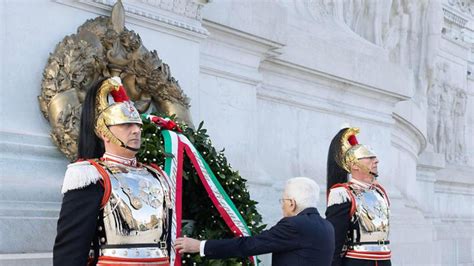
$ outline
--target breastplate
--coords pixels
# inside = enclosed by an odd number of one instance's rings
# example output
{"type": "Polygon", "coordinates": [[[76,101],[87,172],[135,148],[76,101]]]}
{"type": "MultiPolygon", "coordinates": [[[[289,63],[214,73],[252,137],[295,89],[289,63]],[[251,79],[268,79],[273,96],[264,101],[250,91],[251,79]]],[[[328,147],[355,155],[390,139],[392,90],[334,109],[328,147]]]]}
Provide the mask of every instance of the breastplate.
{"type": "Polygon", "coordinates": [[[108,203],[105,205],[103,213],[103,222],[105,237],[101,239],[101,255],[110,256],[115,256],[117,251],[128,257],[151,257],[166,257],[166,231],[164,227],[167,225],[167,211],[165,199],[168,192],[162,178],[157,178],[150,173],[146,168],[138,167],[129,167],[108,162],[107,167],[110,173],[111,189],[111,194],[108,203]]]}
{"type": "Polygon", "coordinates": [[[359,228],[358,232],[354,232],[353,238],[355,243],[362,243],[359,245],[355,244],[353,249],[360,251],[389,251],[388,245],[383,242],[388,240],[389,232],[389,208],[387,200],[374,188],[362,190],[355,190],[354,192],[356,203],[356,209],[355,218],[358,222],[359,228]]]}

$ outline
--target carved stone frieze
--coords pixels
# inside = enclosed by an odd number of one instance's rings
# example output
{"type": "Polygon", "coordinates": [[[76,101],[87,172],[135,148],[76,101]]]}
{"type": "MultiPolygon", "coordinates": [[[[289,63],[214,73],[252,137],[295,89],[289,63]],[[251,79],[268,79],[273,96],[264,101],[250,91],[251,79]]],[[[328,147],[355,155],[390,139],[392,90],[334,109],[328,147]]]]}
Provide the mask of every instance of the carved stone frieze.
{"type": "Polygon", "coordinates": [[[55,50],[50,56],[43,73],[42,89],[39,97],[40,107],[43,114],[49,121],[52,127],[51,135],[53,140],[64,154],[71,160],[75,159],[77,152],[77,140],[79,129],[81,106],[87,92],[91,85],[98,81],[111,76],[120,76],[129,95],[140,112],[156,110],[163,112],[169,115],[176,114],[178,119],[192,126],[191,118],[188,110],[189,100],[171,74],[169,66],[161,61],[156,51],[149,51],[143,44],[139,35],[125,27],[125,20],[124,9],[120,1],[112,9],[112,17],[98,17],[87,21],[77,29],[77,33],[66,37],[57,45],[55,50]]]}
{"type": "Polygon", "coordinates": [[[443,12],[445,19],[453,23],[462,28],[465,27],[468,21],[468,19],[462,17],[456,14],[452,11],[446,8],[443,8],[443,12]]]}
{"type": "MultiPolygon", "coordinates": [[[[124,4],[124,8],[127,13],[129,13],[141,16],[174,26],[175,26],[201,34],[208,35],[208,33],[206,29],[197,25],[196,23],[191,23],[178,19],[173,19],[165,15],[161,12],[162,10],[200,22],[202,19],[202,8],[207,1],[203,0],[202,2],[191,0],[138,0],[134,1],[128,1],[124,4]]],[[[91,0],[94,2],[99,2],[111,6],[115,4],[116,0],[91,0]]]]}
{"type": "MultiPolygon", "coordinates": [[[[196,34],[202,38],[209,35],[208,31],[203,27],[201,26],[202,14],[202,8],[207,2],[207,0],[130,0],[128,1],[124,1],[124,11],[129,15],[133,15],[140,20],[146,23],[150,23],[154,24],[159,23],[163,23],[169,26],[178,28],[181,30],[190,31],[196,34]]],[[[78,1],[54,0],[54,1],[74,6],[89,7],[99,8],[109,10],[118,0],[82,0],[78,1]]]]}
{"type": "Polygon", "coordinates": [[[460,43],[468,46],[474,43],[474,28],[468,24],[470,18],[464,14],[458,12],[454,9],[449,6],[445,5],[443,8],[444,20],[444,25],[442,31],[443,37],[447,39],[456,43],[460,43]]]}
{"type": "Polygon", "coordinates": [[[448,4],[452,7],[458,10],[463,13],[471,16],[474,17],[474,1],[472,0],[447,0],[448,4]]]}
{"type": "Polygon", "coordinates": [[[173,13],[185,16],[189,18],[200,20],[202,19],[202,8],[207,1],[207,0],[202,1],[188,0],[139,0],[139,2],[143,3],[150,6],[173,12],[173,13]]]}

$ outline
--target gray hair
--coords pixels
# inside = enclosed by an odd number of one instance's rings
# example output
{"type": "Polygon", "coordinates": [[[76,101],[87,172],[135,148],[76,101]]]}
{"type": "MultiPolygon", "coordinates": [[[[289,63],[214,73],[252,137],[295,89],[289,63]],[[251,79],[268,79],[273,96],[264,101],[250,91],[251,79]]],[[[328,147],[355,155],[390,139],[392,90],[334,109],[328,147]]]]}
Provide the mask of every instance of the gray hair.
{"type": "Polygon", "coordinates": [[[319,197],[320,189],[318,184],[313,180],[307,177],[295,177],[291,178],[286,182],[285,191],[287,197],[295,200],[297,208],[297,211],[301,211],[307,208],[312,207],[316,207],[319,201],[319,197]]]}

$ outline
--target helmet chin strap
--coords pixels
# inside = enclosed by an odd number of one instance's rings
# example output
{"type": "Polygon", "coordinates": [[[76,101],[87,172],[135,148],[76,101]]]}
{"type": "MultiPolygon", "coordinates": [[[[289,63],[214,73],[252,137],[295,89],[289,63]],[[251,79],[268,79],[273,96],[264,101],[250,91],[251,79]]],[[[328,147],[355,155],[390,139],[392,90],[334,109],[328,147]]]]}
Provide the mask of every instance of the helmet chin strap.
{"type": "Polygon", "coordinates": [[[378,174],[371,171],[368,167],[364,165],[359,163],[360,162],[356,162],[356,163],[362,171],[366,172],[367,173],[372,176],[373,176],[374,180],[378,177],[378,174]]]}
{"type": "Polygon", "coordinates": [[[139,150],[139,148],[135,148],[128,146],[125,144],[120,140],[119,140],[121,143],[121,147],[122,147],[126,149],[130,150],[134,152],[138,152],[139,150]]]}
{"type": "Polygon", "coordinates": [[[130,150],[134,152],[138,152],[140,148],[134,148],[129,146],[121,140],[110,131],[110,132],[115,139],[120,143],[120,146],[126,149],[130,150]]]}

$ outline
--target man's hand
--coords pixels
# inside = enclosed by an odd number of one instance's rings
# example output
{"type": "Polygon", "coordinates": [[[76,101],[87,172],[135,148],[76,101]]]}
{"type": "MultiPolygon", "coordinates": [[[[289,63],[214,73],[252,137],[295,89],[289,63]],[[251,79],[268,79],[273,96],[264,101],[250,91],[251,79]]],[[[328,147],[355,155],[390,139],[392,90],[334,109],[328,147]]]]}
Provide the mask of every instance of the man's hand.
{"type": "Polygon", "coordinates": [[[182,237],[176,239],[175,245],[175,249],[181,254],[186,253],[198,253],[200,250],[200,241],[192,238],[182,237]]]}

